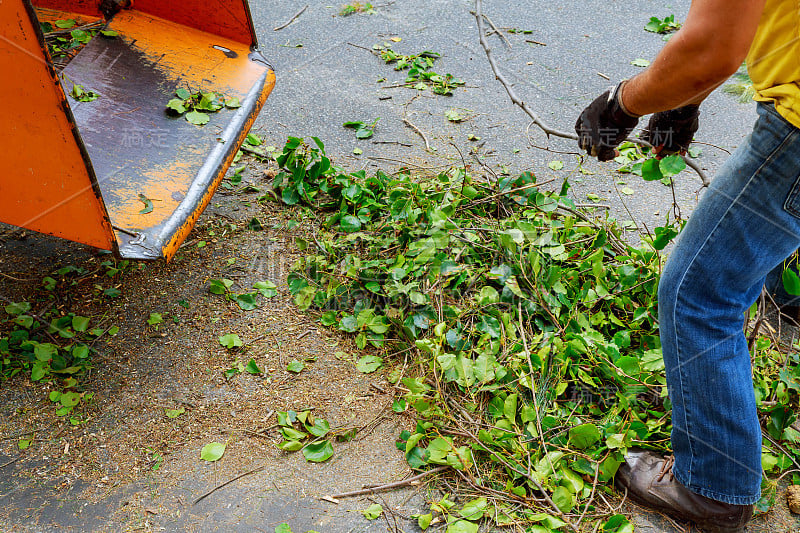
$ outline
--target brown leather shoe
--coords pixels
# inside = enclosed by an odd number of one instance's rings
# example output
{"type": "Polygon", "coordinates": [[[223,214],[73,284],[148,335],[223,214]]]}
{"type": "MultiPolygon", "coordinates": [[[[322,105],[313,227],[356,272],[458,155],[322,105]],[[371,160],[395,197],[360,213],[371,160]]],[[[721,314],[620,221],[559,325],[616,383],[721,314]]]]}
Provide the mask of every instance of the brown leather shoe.
{"type": "Polygon", "coordinates": [[[693,493],[678,482],[672,473],[673,459],[670,455],[663,457],[653,452],[641,450],[631,450],[626,457],[626,463],[620,466],[615,478],[616,485],[623,490],[627,489],[627,494],[630,499],[646,507],[660,511],[672,517],[693,522],[701,529],[709,533],[739,533],[745,531],[745,524],[752,518],[753,506],[727,504],[693,493]]]}

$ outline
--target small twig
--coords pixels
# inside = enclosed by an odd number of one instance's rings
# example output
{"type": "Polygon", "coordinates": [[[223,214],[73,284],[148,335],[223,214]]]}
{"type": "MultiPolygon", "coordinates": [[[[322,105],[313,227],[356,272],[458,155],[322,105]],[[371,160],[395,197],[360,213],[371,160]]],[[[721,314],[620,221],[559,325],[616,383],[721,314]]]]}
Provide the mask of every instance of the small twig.
{"type": "Polygon", "coordinates": [[[368,156],[367,159],[377,161],[388,161],[392,162],[399,163],[407,167],[410,166],[420,169],[425,170],[436,170],[447,167],[452,166],[448,163],[432,167],[419,165],[407,161],[396,159],[378,156],[368,156]]]}
{"type": "Polygon", "coordinates": [[[449,468],[448,466],[441,466],[403,480],[370,488],[348,492],[327,496],[325,501],[331,501],[328,499],[341,499],[350,497],[359,496],[392,489],[409,485],[429,475],[441,472],[449,468]]]}
{"type": "Polygon", "coordinates": [[[362,49],[367,51],[373,55],[379,55],[376,51],[366,47],[349,42],[346,43],[346,44],[354,47],[362,49]]]}
{"type": "Polygon", "coordinates": [[[30,281],[27,279],[18,278],[2,273],[0,273],[0,276],[13,280],[18,281],[30,281]]]}
{"type": "Polygon", "coordinates": [[[730,155],[731,153],[730,151],[725,148],[722,147],[711,143],[694,140],[692,140],[692,144],[696,144],[709,146],[717,149],[726,153],[730,155]]]}
{"type": "Polygon", "coordinates": [[[512,46],[509,40],[505,36],[497,27],[489,17],[488,15],[484,14],[483,16],[485,19],[493,29],[496,34],[505,42],[509,49],[512,49],[512,46]]]}
{"type": "Polygon", "coordinates": [[[202,500],[216,491],[239,479],[246,476],[260,471],[265,469],[267,465],[263,465],[239,475],[215,487],[193,501],[192,505],[195,505],[202,500]]]}
{"type": "MultiPolygon", "coordinates": [[[[545,134],[572,140],[578,140],[577,134],[556,129],[544,122],[535,111],[519,98],[512,86],[498,68],[491,50],[486,40],[483,22],[482,0],[475,0],[475,9],[472,13],[476,18],[480,43],[485,52],[491,68],[496,78],[504,87],[512,102],[523,110],[545,134]]],[[[687,165],[693,169],[700,177],[705,188],[710,184],[710,180],[702,169],[696,163],[686,156],[682,156],[687,165]]],[[[648,143],[640,139],[628,137],[627,141],[643,147],[653,147],[648,143]]]]}
{"type": "Polygon", "coordinates": [[[409,143],[406,143],[398,141],[372,141],[372,144],[394,144],[406,147],[412,147],[413,145],[409,143]]]}
{"type": "Polygon", "coordinates": [[[113,229],[122,233],[128,235],[132,237],[137,238],[141,235],[139,234],[131,231],[114,225],[112,225],[112,229],[113,229]]]}
{"type": "Polygon", "coordinates": [[[423,132],[406,118],[405,117],[401,119],[405,125],[409,127],[421,136],[425,144],[426,150],[430,150],[430,146],[427,138],[423,132]]]}
{"type": "Polygon", "coordinates": [[[526,39],[525,42],[542,46],[547,46],[546,43],[534,40],[526,39]]]}
{"type": "Polygon", "coordinates": [[[0,469],[4,468],[21,460],[23,456],[21,455],[16,458],[0,465],[0,469]]]}
{"type": "Polygon", "coordinates": [[[269,157],[267,153],[263,151],[250,147],[244,144],[239,148],[239,149],[244,152],[259,156],[260,157],[264,158],[268,158],[269,157]]]}
{"type": "Polygon", "coordinates": [[[577,208],[596,208],[611,209],[611,206],[606,204],[581,203],[583,204],[575,204],[576,209],[577,208]]]}
{"type": "Polygon", "coordinates": [[[307,3],[303,8],[299,11],[285,23],[282,25],[277,27],[272,31],[278,31],[283,29],[288,26],[292,23],[304,13],[309,6],[307,3]]]}

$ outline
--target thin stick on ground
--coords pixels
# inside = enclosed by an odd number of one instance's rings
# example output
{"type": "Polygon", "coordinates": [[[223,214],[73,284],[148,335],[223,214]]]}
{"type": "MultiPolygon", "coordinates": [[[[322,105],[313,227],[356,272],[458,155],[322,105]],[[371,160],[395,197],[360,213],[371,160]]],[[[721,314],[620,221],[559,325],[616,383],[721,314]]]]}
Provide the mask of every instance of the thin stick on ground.
{"type": "Polygon", "coordinates": [[[215,487],[193,501],[192,505],[195,505],[204,499],[218,490],[248,475],[264,470],[267,467],[264,465],[251,470],[241,474],[215,487]]]}
{"type": "Polygon", "coordinates": [[[291,24],[303,14],[309,6],[307,3],[304,7],[293,16],[284,24],[273,29],[273,31],[277,31],[281,30],[285,28],[291,24]]]}
{"type": "Polygon", "coordinates": [[[402,120],[402,122],[416,132],[423,140],[425,144],[426,150],[430,151],[430,146],[427,138],[423,132],[415,125],[407,119],[407,109],[410,104],[418,97],[416,95],[404,105],[404,110],[402,120]]]}
{"type": "Polygon", "coordinates": [[[427,471],[412,477],[395,482],[387,484],[369,488],[327,496],[326,502],[331,500],[329,499],[340,499],[358,496],[380,492],[409,485],[414,483],[429,475],[441,472],[449,468],[448,466],[441,466],[427,471]]]}
{"type": "Polygon", "coordinates": [[[509,49],[512,49],[512,46],[510,42],[500,30],[493,22],[489,17],[489,16],[484,14],[483,16],[492,28],[495,33],[502,39],[509,49]]]}
{"type": "MultiPolygon", "coordinates": [[[[511,85],[498,68],[491,50],[485,37],[485,30],[483,22],[482,0],[475,0],[475,9],[472,13],[476,18],[480,43],[485,52],[491,68],[496,78],[504,87],[508,95],[514,104],[521,108],[546,135],[574,140],[578,139],[577,134],[556,129],[546,123],[523,101],[519,97],[511,85]]],[[[686,156],[682,156],[687,165],[695,171],[701,179],[704,187],[710,185],[710,180],[703,170],[696,163],[686,156]]],[[[645,147],[652,147],[650,144],[640,139],[628,138],[627,141],[645,147]]]]}

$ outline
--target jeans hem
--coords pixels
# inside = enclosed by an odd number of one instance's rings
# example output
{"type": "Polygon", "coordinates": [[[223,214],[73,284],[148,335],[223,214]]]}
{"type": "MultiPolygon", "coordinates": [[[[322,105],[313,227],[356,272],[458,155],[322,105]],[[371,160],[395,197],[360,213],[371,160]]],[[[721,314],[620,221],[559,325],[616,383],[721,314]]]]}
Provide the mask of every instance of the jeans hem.
{"type": "Polygon", "coordinates": [[[760,489],[755,495],[744,495],[746,496],[724,494],[691,484],[684,482],[685,476],[674,467],[672,472],[678,482],[683,486],[692,492],[713,500],[732,505],[754,505],[760,498],[760,489]]]}

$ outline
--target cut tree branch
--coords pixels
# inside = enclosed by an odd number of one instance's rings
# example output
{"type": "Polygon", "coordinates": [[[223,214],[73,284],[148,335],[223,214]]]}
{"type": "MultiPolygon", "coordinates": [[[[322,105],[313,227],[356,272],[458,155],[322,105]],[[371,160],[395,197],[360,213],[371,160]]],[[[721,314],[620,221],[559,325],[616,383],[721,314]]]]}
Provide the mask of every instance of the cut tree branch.
{"type": "MultiPolygon", "coordinates": [[[[486,39],[481,0],[475,0],[475,10],[471,13],[475,16],[477,23],[480,43],[485,52],[491,68],[496,78],[504,87],[512,102],[523,110],[540,129],[547,135],[574,140],[578,139],[577,134],[556,129],[546,123],[523,101],[519,97],[507,79],[498,68],[491,50],[486,39]]],[[[702,180],[703,187],[707,187],[711,181],[699,165],[686,156],[682,156],[687,165],[695,171],[702,180]]],[[[650,144],[640,139],[628,138],[627,141],[643,147],[653,148],[650,144]]]]}
{"type": "Polygon", "coordinates": [[[440,466],[424,472],[415,476],[391,483],[364,489],[332,495],[325,498],[327,501],[370,494],[413,484],[425,477],[432,474],[441,472],[450,468],[446,466],[440,466]]]}

